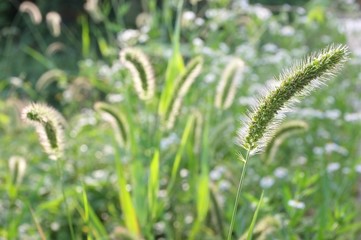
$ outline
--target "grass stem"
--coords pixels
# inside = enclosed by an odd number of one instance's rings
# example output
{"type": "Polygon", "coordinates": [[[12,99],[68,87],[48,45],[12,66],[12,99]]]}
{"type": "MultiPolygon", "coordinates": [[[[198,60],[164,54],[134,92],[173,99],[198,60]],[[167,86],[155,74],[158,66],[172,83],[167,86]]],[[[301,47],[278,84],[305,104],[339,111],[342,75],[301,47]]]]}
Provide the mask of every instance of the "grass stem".
{"type": "Polygon", "coordinates": [[[63,197],[66,210],[67,214],[67,219],[71,235],[71,239],[74,240],[76,239],[74,233],[74,231],[72,221],[70,214],[69,208],[66,195],[65,192],[64,186],[63,181],[64,183],[64,177],[63,170],[62,166],[60,162],[62,160],[58,159],[55,161],[57,162],[58,172],[60,179],[61,190],[62,192],[63,197]]]}
{"type": "Polygon", "coordinates": [[[248,160],[249,158],[250,152],[248,149],[246,156],[246,157],[243,162],[244,162],[244,164],[241,175],[237,190],[236,197],[232,214],[231,222],[228,233],[227,240],[231,240],[233,230],[235,222],[236,214],[238,209],[238,205],[240,194],[242,190],[244,178],[246,170],[248,160]]]}

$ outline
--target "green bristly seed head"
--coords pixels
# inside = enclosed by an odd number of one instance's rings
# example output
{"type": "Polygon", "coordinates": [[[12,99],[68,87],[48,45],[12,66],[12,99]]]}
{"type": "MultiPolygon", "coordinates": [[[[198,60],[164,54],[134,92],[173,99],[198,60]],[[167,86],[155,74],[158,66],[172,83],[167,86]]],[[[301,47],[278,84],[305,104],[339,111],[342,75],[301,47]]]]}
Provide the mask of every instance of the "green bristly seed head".
{"type": "Polygon", "coordinates": [[[94,109],[100,113],[103,114],[110,116],[111,120],[110,122],[115,132],[115,137],[119,144],[122,145],[126,145],[128,140],[129,128],[128,122],[127,122],[125,114],[124,114],[119,110],[106,103],[102,102],[98,102],[94,104],[94,109]]]}
{"type": "Polygon", "coordinates": [[[152,99],[155,93],[155,82],[154,71],[147,56],[140,49],[134,48],[126,48],[119,53],[120,61],[130,72],[132,76],[133,84],[134,82],[134,87],[140,99],[144,100],[148,100],[152,99]]]}
{"type": "Polygon", "coordinates": [[[39,136],[40,142],[44,149],[51,159],[58,159],[63,153],[64,144],[63,143],[64,139],[63,126],[65,125],[65,121],[61,114],[54,109],[44,104],[33,103],[29,105],[22,110],[22,117],[24,121],[35,127],[37,132],[39,136]]]}
{"type": "Polygon", "coordinates": [[[270,135],[275,127],[274,126],[280,116],[280,112],[284,110],[287,105],[301,96],[306,95],[309,91],[323,83],[329,77],[336,73],[342,63],[346,61],[348,56],[348,52],[347,47],[341,45],[339,46],[331,46],[326,48],[319,53],[307,58],[306,60],[292,68],[292,70],[286,72],[279,77],[280,85],[276,88],[269,91],[268,95],[261,99],[259,104],[251,114],[248,122],[245,135],[241,136],[241,143],[244,148],[251,151],[259,150],[261,148],[267,143],[267,139],[270,135]]]}

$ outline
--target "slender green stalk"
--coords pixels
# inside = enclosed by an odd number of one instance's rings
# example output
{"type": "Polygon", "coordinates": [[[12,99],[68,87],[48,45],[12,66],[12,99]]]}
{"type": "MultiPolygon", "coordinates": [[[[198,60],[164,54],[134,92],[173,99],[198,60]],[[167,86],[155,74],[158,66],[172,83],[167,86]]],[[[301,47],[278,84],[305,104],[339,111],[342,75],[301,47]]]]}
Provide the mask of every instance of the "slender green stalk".
{"type": "Polygon", "coordinates": [[[64,183],[64,176],[62,166],[60,162],[62,160],[58,159],[57,159],[56,163],[57,161],[58,174],[60,178],[60,181],[61,189],[63,197],[66,210],[67,214],[67,219],[71,235],[71,239],[74,240],[76,239],[75,236],[72,221],[70,214],[69,207],[67,200],[67,195],[66,197],[63,181],[64,183]]]}
{"type": "Polygon", "coordinates": [[[235,221],[236,213],[237,213],[238,205],[240,194],[242,190],[244,178],[246,170],[247,164],[249,158],[250,152],[250,150],[248,150],[246,156],[246,157],[244,160],[244,164],[241,175],[240,180],[238,186],[236,197],[232,214],[231,222],[230,227],[228,233],[227,240],[231,240],[233,230],[235,221]]]}

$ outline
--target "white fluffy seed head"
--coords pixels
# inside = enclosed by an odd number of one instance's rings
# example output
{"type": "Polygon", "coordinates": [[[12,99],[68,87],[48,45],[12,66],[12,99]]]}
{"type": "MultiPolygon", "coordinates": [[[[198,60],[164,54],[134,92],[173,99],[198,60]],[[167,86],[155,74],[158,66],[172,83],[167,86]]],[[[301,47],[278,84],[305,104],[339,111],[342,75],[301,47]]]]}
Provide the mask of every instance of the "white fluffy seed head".
{"type": "Polygon", "coordinates": [[[37,25],[41,23],[42,19],[42,16],[40,11],[38,7],[33,3],[29,1],[25,1],[23,2],[22,2],[19,8],[19,10],[20,12],[29,14],[30,17],[32,22],[33,23],[37,25]]]}
{"type": "Polygon", "coordinates": [[[68,76],[66,74],[63,70],[57,69],[51,69],[42,74],[36,83],[36,88],[39,92],[43,90],[53,82],[59,80],[64,79],[68,76]]]}
{"type": "Polygon", "coordinates": [[[50,11],[52,12],[47,13],[46,17],[46,21],[49,29],[52,35],[52,36],[56,37],[60,36],[61,32],[61,17],[58,12],[50,11]]]}
{"type": "Polygon", "coordinates": [[[197,57],[190,61],[186,67],[185,71],[177,78],[176,83],[176,90],[173,95],[173,99],[170,105],[167,116],[166,121],[166,129],[171,130],[175,123],[177,115],[178,116],[182,106],[183,100],[192,85],[201,72],[203,65],[203,58],[197,57]]]}
{"type": "Polygon", "coordinates": [[[9,165],[10,174],[12,175],[13,181],[14,184],[19,185],[22,181],[23,178],[25,174],[27,164],[25,158],[24,158],[20,156],[11,156],[8,163],[9,165]]]}
{"type": "Polygon", "coordinates": [[[232,104],[234,100],[237,90],[241,80],[242,74],[245,66],[244,62],[240,59],[234,58],[226,67],[223,72],[220,80],[217,86],[216,91],[215,102],[214,104],[216,108],[221,109],[225,109],[229,108],[232,104]]]}
{"type": "Polygon", "coordinates": [[[44,150],[49,156],[50,159],[56,160],[63,155],[64,147],[64,132],[63,130],[65,121],[61,114],[53,108],[43,104],[36,103],[32,103],[25,107],[22,111],[22,116],[23,121],[35,127],[36,131],[38,134],[40,142],[44,150]]]}
{"type": "Polygon", "coordinates": [[[143,100],[148,100],[152,99],[155,93],[155,82],[154,71],[149,61],[147,56],[139,49],[135,48],[125,48],[119,53],[120,61],[131,73],[134,86],[139,98],[143,100]]]}
{"type": "Polygon", "coordinates": [[[104,102],[98,102],[94,104],[94,109],[98,112],[100,113],[104,120],[108,122],[112,127],[115,133],[115,138],[119,145],[122,146],[126,146],[129,142],[128,137],[129,139],[129,125],[127,121],[126,116],[122,112],[108,104],[104,102]]]}

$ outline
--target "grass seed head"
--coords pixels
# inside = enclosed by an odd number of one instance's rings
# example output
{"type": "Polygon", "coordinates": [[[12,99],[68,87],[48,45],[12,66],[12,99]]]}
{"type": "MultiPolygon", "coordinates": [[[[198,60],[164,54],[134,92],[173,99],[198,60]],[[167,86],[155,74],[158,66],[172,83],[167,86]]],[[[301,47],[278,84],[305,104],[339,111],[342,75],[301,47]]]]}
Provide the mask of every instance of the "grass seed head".
{"type": "Polygon", "coordinates": [[[27,164],[25,158],[24,158],[20,156],[11,156],[8,163],[9,165],[10,175],[11,173],[13,184],[18,185],[21,183],[23,178],[25,174],[27,164]]]}
{"type": "Polygon", "coordinates": [[[175,88],[176,90],[173,96],[168,112],[166,119],[166,129],[172,129],[175,123],[177,116],[178,116],[182,106],[184,97],[185,97],[189,90],[192,85],[201,72],[203,65],[203,58],[199,57],[196,57],[189,62],[186,67],[185,71],[176,79],[175,84],[175,88]]]}
{"type": "Polygon", "coordinates": [[[110,123],[115,132],[115,137],[117,141],[121,146],[125,146],[127,144],[129,132],[129,126],[126,119],[125,115],[121,112],[114,108],[110,105],[106,103],[102,102],[96,102],[94,106],[95,110],[101,114],[102,114],[103,118],[110,123]]]}
{"type": "Polygon", "coordinates": [[[239,85],[242,76],[242,72],[244,69],[244,62],[240,59],[234,58],[226,67],[222,73],[221,78],[217,86],[216,90],[215,103],[215,107],[219,109],[225,109],[229,108],[232,104],[236,95],[237,89],[239,85]]]}
{"type": "Polygon", "coordinates": [[[29,14],[29,15],[31,19],[32,23],[37,25],[41,23],[42,19],[42,16],[40,11],[38,7],[33,2],[27,1],[23,1],[25,2],[22,2],[19,8],[19,10],[20,12],[29,14]]]}
{"type": "Polygon", "coordinates": [[[286,111],[291,104],[298,101],[299,97],[306,95],[315,88],[318,87],[337,72],[348,57],[348,48],[342,45],[336,46],[331,45],[318,53],[312,55],[279,76],[278,80],[279,84],[277,87],[271,88],[265,96],[260,99],[258,104],[249,115],[244,128],[239,134],[240,140],[240,144],[246,149],[254,153],[263,149],[286,111]]]}
{"type": "Polygon", "coordinates": [[[64,135],[63,128],[65,121],[61,114],[54,109],[44,104],[33,103],[29,105],[22,110],[22,119],[29,124],[35,127],[39,137],[41,145],[50,158],[55,160],[62,156],[64,148],[64,135]]]}
{"type": "Polygon", "coordinates": [[[273,135],[269,140],[264,153],[265,160],[269,162],[273,161],[280,146],[286,139],[293,135],[307,130],[309,125],[305,122],[300,120],[291,120],[281,124],[273,134],[273,135]]]}
{"type": "Polygon", "coordinates": [[[62,22],[61,16],[56,12],[52,11],[48,13],[47,13],[46,17],[46,21],[51,34],[52,34],[52,36],[56,37],[60,36],[61,32],[61,20],[62,22]]]}
{"type": "Polygon", "coordinates": [[[134,85],[134,87],[140,99],[144,100],[148,100],[152,99],[155,93],[155,82],[154,71],[149,61],[147,56],[140,50],[135,48],[126,48],[121,51],[119,55],[121,63],[130,71],[134,85]]]}

